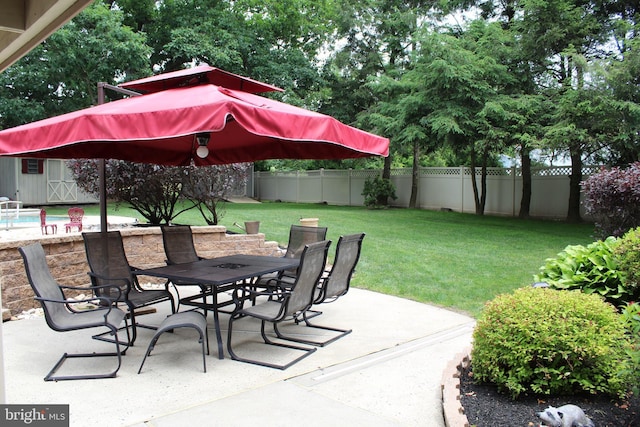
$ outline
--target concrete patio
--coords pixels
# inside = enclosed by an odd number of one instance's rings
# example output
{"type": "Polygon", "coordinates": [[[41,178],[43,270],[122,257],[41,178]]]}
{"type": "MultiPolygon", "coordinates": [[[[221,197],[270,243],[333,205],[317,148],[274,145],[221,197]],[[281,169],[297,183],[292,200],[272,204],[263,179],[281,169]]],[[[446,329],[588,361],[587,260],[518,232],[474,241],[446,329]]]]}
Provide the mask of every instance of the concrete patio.
{"type": "MultiPolygon", "coordinates": [[[[232,361],[226,353],[224,360],[218,360],[211,316],[208,323],[211,355],[207,357],[207,373],[203,373],[202,359],[196,333],[189,328],[162,335],[141,373],[136,374],[154,331],[140,328],[136,345],[128,350],[116,379],[51,382],[42,379],[64,352],[111,351],[114,346],[90,339],[90,331],[56,333],[48,328],[43,318],[17,320],[4,323],[4,357],[7,404],[70,404],[70,426],[165,426],[210,425],[243,426],[247,425],[278,426],[297,423],[307,426],[444,426],[440,385],[443,371],[452,358],[470,344],[474,320],[470,317],[429,305],[359,289],[353,289],[337,302],[320,307],[325,314],[313,320],[322,325],[353,328],[351,334],[317,351],[299,363],[284,371],[232,361]]],[[[258,323],[247,318],[234,323],[234,348],[237,353],[257,355],[262,358],[278,357],[278,348],[259,344],[258,323]]],[[[168,304],[158,305],[158,312],[139,317],[145,324],[159,324],[169,311],[168,304]]],[[[84,368],[71,359],[59,373],[79,373],[84,368]]],[[[104,362],[106,371],[116,359],[91,359],[92,369],[104,362]]],[[[292,325],[298,334],[318,334],[314,329],[292,325]]],[[[221,314],[221,325],[225,341],[228,315],[221,314]]]]}

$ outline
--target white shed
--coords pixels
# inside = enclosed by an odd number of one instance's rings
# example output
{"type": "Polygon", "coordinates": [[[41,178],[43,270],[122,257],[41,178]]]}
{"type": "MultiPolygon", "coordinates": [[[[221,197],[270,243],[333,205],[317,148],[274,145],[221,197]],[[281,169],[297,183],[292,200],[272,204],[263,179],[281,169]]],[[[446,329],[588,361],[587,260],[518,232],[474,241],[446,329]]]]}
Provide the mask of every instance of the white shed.
{"type": "Polygon", "coordinates": [[[70,170],[66,167],[64,160],[52,159],[18,158],[0,157],[0,196],[7,197],[13,200],[21,201],[24,206],[64,204],[78,204],[97,203],[98,199],[78,189],[70,170]]]}

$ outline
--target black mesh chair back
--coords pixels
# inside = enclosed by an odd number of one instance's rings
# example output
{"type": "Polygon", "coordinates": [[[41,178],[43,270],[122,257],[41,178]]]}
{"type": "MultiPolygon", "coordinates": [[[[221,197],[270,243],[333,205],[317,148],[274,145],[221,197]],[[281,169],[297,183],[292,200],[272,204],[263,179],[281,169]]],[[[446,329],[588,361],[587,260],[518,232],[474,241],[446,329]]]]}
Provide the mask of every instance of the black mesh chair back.
{"type": "Polygon", "coordinates": [[[163,225],[161,227],[163,238],[163,242],[166,259],[167,264],[179,264],[197,261],[201,259],[197,254],[194,244],[191,227],[187,225],[185,226],[171,226],[163,225]]]}
{"type": "Polygon", "coordinates": [[[317,242],[323,241],[326,239],[327,227],[316,227],[292,225],[290,229],[288,245],[284,257],[291,258],[300,258],[301,255],[306,245],[317,242]]]}
{"type": "MultiPolygon", "coordinates": [[[[289,281],[280,285],[274,284],[269,292],[262,292],[246,289],[244,291],[263,296],[268,296],[268,300],[248,307],[243,307],[242,302],[234,292],[234,299],[238,305],[238,309],[230,316],[227,340],[227,350],[233,359],[241,361],[279,369],[285,369],[313,353],[316,349],[280,342],[272,341],[265,332],[265,322],[272,323],[274,331],[277,337],[283,340],[298,342],[306,342],[296,337],[283,335],[278,329],[278,323],[301,315],[313,305],[314,294],[325,267],[330,241],[322,241],[306,245],[301,254],[298,273],[292,285],[289,281]],[[261,335],[266,344],[300,351],[303,354],[284,364],[279,364],[238,356],[232,347],[233,322],[248,317],[253,317],[261,320],[261,335]]],[[[276,283],[281,280],[273,279],[276,283]]]]}
{"type": "Polygon", "coordinates": [[[44,250],[40,243],[35,243],[18,249],[23,259],[28,280],[36,296],[37,300],[41,303],[47,325],[53,330],[60,332],[72,331],[91,328],[109,328],[109,333],[116,337],[112,341],[116,346],[115,352],[105,353],[98,353],[94,352],[78,354],[64,353],[44,379],[46,381],[106,378],[115,377],[121,365],[121,356],[125,350],[121,352],[117,336],[118,327],[125,319],[125,329],[126,327],[125,313],[117,308],[111,306],[110,301],[105,301],[105,307],[90,309],[85,308],[73,310],[71,305],[91,302],[95,304],[95,298],[84,300],[70,300],[65,297],[63,289],[83,290],[81,287],[70,287],[59,285],[52,275],[48,266],[44,250]],[[68,359],[91,358],[98,357],[117,357],[117,366],[108,373],[54,376],[56,372],[68,359]]]}
{"type": "Polygon", "coordinates": [[[82,234],[85,246],[87,260],[91,271],[89,273],[96,295],[112,298],[125,303],[128,307],[132,325],[132,337],[129,345],[133,345],[137,336],[137,326],[156,330],[156,327],[137,323],[135,317],[135,309],[167,301],[171,304],[171,313],[175,313],[176,309],[172,294],[168,290],[167,283],[164,289],[145,289],[140,286],[136,276],[132,273],[133,269],[129,264],[124,247],[120,231],[110,231],[108,232],[95,232],[82,234]],[[118,286],[122,292],[118,298],[109,290],[104,290],[104,285],[118,286]]]}
{"type": "MultiPolygon", "coordinates": [[[[314,304],[333,302],[348,292],[350,286],[350,282],[359,260],[363,241],[365,233],[340,236],[336,249],[333,265],[329,273],[320,280],[320,284],[316,291],[314,304]]],[[[314,341],[308,340],[304,342],[320,346],[325,346],[351,333],[352,329],[342,329],[333,327],[317,325],[310,322],[311,318],[321,315],[321,311],[309,309],[302,313],[302,319],[306,326],[327,331],[338,332],[325,341],[314,341]]],[[[296,321],[301,322],[300,317],[296,317],[296,321]]]]}
{"type": "MultiPolygon", "coordinates": [[[[126,256],[121,235],[119,231],[111,231],[106,233],[99,232],[89,233],[83,233],[86,255],[91,271],[92,282],[96,287],[107,285],[116,285],[121,288],[122,296],[121,300],[126,299],[134,284],[136,282],[126,256]]],[[[97,291],[98,296],[113,297],[113,295],[105,294],[106,291],[97,291]]]]}
{"type": "Polygon", "coordinates": [[[323,279],[317,296],[314,303],[317,304],[334,300],[348,292],[352,276],[360,257],[362,244],[365,234],[359,233],[340,237],[336,247],[336,251],[333,265],[328,276],[323,279]]]}
{"type": "Polygon", "coordinates": [[[44,250],[41,245],[39,243],[20,248],[18,248],[23,258],[28,279],[31,286],[36,296],[40,298],[40,302],[44,311],[45,319],[50,328],[57,331],[67,330],[72,324],[70,320],[70,313],[63,304],[55,302],[65,300],[64,293],[52,275],[48,267],[44,250]]]}
{"type": "Polygon", "coordinates": [[[325,267],[329,248],[331,241],[324,241],[308,244],[303,250],[297,276],[291,288],[290,293],[286,302],[286,309],[283,313],[284,318],[300,314],[309,309],[313,303],[315,290],[317,287],[325,267]]]}
{"type": "MultiPolygon", "coordinates": [[[[191,227],[187,225],[181,226],[176,226],[162,225],[161,229],[163,237],[163,244],[166,257],[166,262],[168,265],[189,263],[204,259],[198,255],[195,248],[191,227]]],[[[178,311],[181,304],[189,306],[199,306],[199,303],[192,303],[202,298],[202,305],[205,305],[207,296],[213,296],[214,291],[205,286],[195,283],[191,283],[170,281],[173,285],[178,298],[178,311]],[[174,285],[187,286],[199,286],[202,290],[200,296],[196,295],[181,298],[179,288],[174,285]]],[[[228,287],[220,287],[220,292],[228,290],[228,287]]],[[[206,317],[208,310],[203,308],[206,317]]]]}

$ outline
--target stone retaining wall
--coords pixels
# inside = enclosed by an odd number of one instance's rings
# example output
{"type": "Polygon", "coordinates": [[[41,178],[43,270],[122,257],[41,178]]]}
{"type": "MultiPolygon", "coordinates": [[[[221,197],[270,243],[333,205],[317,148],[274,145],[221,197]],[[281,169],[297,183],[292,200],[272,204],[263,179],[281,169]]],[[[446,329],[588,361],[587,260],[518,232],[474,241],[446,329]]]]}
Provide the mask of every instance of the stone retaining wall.
{"type": "MultiPolygon", "coordinates": [[[[60,284],[71,286],[89,286],[88,266],[82,236],[77,233],[66,235],[57,235],[43,236],[37,240],[43,245],[52,274],[60,284]]],[[[243,234],[227,234],[224,226],[192,227],[195,248],[200,256],[208,258],[240,253],[273,256],[279,255],[277,242],[266,241],[263,233],[249,235],[243,234]]],[[[40,305],[34,300],[34,294],[27,280],[23,262],[17,248],[35,242],[32,239],[7,242],[0,242],[0,286],[2,294],[2,307],[9,309],[13,315],[40,305]]],[[[165,257],[160,227],[134,227],[120,230],[123,237],[124,246],[130,265],[140,268],[147,268],[165,265],[165,257]]],[[[158,283],[159,279],[140,277],[140,283],[158,283]]]]}

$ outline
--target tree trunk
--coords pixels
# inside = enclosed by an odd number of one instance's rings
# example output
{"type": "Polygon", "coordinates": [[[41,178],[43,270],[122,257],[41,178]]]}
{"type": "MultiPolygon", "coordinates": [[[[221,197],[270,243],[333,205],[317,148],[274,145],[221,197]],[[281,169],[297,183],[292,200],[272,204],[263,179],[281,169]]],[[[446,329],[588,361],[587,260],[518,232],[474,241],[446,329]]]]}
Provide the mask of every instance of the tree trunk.
{"type": "Polygon", "coordinates": [[[530,153],[528,148],[522,147],[521,154],[521,160],[522,168],[521,166],[522,180],[522,196],[520,205],[519,218],[530,218],[530,208],[532,192],[531,160],[530,153]]]}
{"type": "Polygon", "coordinates": [[[567,221],[574,223],[581,222],[582,220],[580,213],[580,185],[582,178],[582,152],[579,146],[571,146],[570,149],[571,165],[570,188],[568,206],[567,221]]]}
{"type": "Polygon", "coordinates": [[[478,184],[477,183],[475,169],[476,171],[476,154],[475,149],[472,145],[470,156],[470,170],[471,168],[470,174],[472,185],[473,190],[475,207],[475,211],[477,215],[483,215],[483,209],[481,208],[481,204],[479,194],[478,184]]]}
{"type": "Polygon", "coordinates": [[[414,142],[413,147],[413,155],[412,174],[412,178],[411,193],[409,203],[409,208],[416,208],[417,202],[418,187],[419,175],[419,165],[420,151],[418,142],[414,142]]]}
{"type": "Polygon", "coordinates": [[[389,180],[390,179],[391,171],[391,154],[389,154],[384,160],[384,162],[382,174],[382,178],[385,179],[389,180]]]}
{"type": "Polygon", "coordinates": [[[480,211],[476,210],[476,215],[483,215],[485,208],[486,204],[487,184],[487,170],[488,154],[488,150],[484,150],[482,159],[481,180],[481,190],[482,192],[480,200],[480,211]]]}

